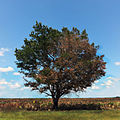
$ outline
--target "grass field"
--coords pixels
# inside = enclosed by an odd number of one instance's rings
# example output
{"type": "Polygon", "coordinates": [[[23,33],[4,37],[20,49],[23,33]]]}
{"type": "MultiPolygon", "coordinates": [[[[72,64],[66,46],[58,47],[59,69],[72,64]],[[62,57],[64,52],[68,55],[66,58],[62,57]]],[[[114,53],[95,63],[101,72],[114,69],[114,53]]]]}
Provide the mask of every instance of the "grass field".
{"type": "Polygon", "coordinates": [[[25,111],[9,112],[0,112],[0,120],[120,120],[120,111],[116,110],[109,110],[105,111],[99,110],[80,110],[82,111],[78,110],[80,111],[25,111]]]}

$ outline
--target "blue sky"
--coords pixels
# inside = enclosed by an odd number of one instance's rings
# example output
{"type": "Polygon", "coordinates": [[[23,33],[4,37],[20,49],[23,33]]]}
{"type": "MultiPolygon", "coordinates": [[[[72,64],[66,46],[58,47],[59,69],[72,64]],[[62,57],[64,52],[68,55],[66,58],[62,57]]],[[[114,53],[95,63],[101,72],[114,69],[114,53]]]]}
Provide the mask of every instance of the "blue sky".
{"type": "Polygon", "coordinates": [[[35,23],[36,20],[44,24],[49,26],[60,30],[64,27],[68,27],[70,29],[73,27],[77,27],[81,31],[86,28],[89,38],[90,42],[94,42],[96,45],[100,45],[99,53],[105,55],[104,59],[107,63],[106,68],[106,76],[97,81],[92,87],[87,89],[85,93],[77,93],[77,95],[73,94],[68,95],[68,97],[107,97],[120,96],[120,46],[120,4],[120,0],[58,0],[60,1],[54,0],[18,0],[0,0],[0,92],[0,98],[25,97],[46,97],[45,95],[41,95],[36,90],[31,92],[30,88],[24,88],[24,81],[21,74],[19,74],[15,64],[15,59],[14,52],[15,48],[20,48],[24,43],[24,38],[28,37],[29,33],[33,30],[32,27],[35,23]]]}

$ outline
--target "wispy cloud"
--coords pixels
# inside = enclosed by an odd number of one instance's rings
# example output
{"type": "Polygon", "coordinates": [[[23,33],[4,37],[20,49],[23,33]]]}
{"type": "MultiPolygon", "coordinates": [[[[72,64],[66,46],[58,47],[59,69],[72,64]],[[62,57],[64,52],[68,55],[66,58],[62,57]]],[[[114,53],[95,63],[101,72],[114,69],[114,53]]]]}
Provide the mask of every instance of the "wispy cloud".
{"type": "Polygon", "coordinates": [[[105,86],[108,88],[111,86],[112,86],[113,82],[110,80],[107,81],[100,85],[105,86]]]}
{"type": "Polygon", "coordinates": [[[20,88],[22,86],[18,83],[14,83],[16,84],[9,84],[9,87],[12,88],[20,88]]]}
{"type": "Polygon", "coordinates": [[[95,85],[92,85],[91,89],[99,89],[101,88],[95,85]]]}
{"type": "Polygon", "coordinates": [[[98,79],[97,81],[95,81],[93,85],[92,84],[91,89],[95,90],[94,89],[96,90],[101,88],[100,87],[95,85],[100,82],[98,81],[98,79]]]}
{"type": "Polygon", "coordinates": [[[0,68],[0,72],[6,72],[13,71],[15,70],[11,67],[6,67],[8,68],[0,68]]]}
{"type": "Polygon", "coordinates": [[[1,88],[2,90],[7,88],[4,86],[0,86],[0,90],[1,88]]]}
{"type": "Polygon", "coordinates": [[[106,79],[116,81],[120,81],[120,78],[109,77],[106,79]]]}
{"type": "Polygon", "coordinates": [[[115,65],[119,66],[120,64],[120,62],[115,62],[115,65]]]}
{"type": "Polygon", "coordinates": [[[110,80],[109,79],[106,83],[106,86],[111,86],[113,82],[110,80]]]}
{"type": "Polygon", "coordinates": [[[5,79],[1,79],[0,82],[0,86],[1,84],[4,88],[5,86],[2,85],[6,85],[10,87],[11,89],[16,88],[20,88],[22,86],[18,83],[7,82],[5,79]]]}
{"type": "Polygon", "coordinates": [[[0,85],[7,85],[8,83],[5,79],[1,79],[0,81],[0,85]]]}
{"type": "Polygon", "coordinates": [[[17,72],[15,72],[14,71],[13,75],[17,76],[21,74],[17,72]]]}
{"type": "Polygon", "coordinates": [[[4,53],[9,51],[9,49],[5,48],[0,48],[0,56],[4,56],[4,53]]]}
{"type": "Polygon", "coordinates": [[[98,80],[94,82],[96,83],[100,82],[98,81],[98,80]]]}
{"type": "Polygon", "coordinates": [[[30,89],[30,87],[23,87],[19,90],[23,90],[21,91],[25,90],[30,89]]]}

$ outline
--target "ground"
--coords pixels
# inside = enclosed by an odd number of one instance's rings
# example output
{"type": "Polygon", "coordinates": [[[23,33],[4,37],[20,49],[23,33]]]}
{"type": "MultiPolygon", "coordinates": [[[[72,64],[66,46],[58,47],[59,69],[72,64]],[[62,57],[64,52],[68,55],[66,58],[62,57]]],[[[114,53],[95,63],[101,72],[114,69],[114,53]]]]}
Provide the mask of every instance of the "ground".
{"type": "Polygon", "coordinates": [[[24,111],[8,112],[0,112],[0,120],[120,120],[120,111],[118,110],[81,110],[77,111],[73,110],[75,111],[24,111]]]}

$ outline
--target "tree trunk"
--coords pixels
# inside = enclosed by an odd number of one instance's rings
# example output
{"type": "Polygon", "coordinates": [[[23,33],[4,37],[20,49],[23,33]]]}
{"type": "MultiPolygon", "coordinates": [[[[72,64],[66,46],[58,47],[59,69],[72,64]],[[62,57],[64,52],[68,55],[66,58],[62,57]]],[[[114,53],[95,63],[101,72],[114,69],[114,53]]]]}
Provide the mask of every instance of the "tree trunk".
{"type": "Polygon", "coordinates": [[[56,98],[53,98],[53,109],[56,110],[58,109],[58,100],[60,99],[56,98]]]}

